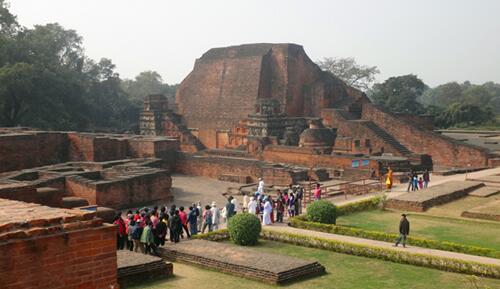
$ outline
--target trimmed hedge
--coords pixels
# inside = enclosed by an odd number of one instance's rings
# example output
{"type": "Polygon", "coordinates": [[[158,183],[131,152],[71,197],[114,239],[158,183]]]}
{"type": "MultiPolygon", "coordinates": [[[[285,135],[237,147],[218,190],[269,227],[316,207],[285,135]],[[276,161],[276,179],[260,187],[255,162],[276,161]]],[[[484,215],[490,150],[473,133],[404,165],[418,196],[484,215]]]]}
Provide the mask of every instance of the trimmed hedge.
{"type": "Polygon", "coordinates": [[[370,198],[354,202],[339,206],[337,206],[337,216],[341,216],[351,214],[357,212],[372,210],[379,209],[382,205],[385,200],[385,196],[379,196],[371,198],[370,198]]]}
{"type": "Polygon", "coordinates": [[[202,239],[212,241],[219,241],[228,240],[229,238],[229,232],[227,228],[226,228],[202,234],[198,234],[194,235],[191,236],[192,239],[202,239]]]}
{"type": "MultiPolygon", "coordinates": [[[[290,226],[298,228],[323,232],[350,236],[388,242],[394,242],[400,235],[376,231],[372,231],[361,229],[334,225],[317,223],[318,222],[310,222],[301,216],[296,216],[298,217],[291,218],[289,222],[290,226]]],[[[409,236],[407,239],[407,244],[419,247],[442,250],[455,252],[473,255],[490,257],[495,258],[500,258],[500,251],[492,249],[466,245],[443,241],[439,241],[409,236]]]]}
{"type": "Polygon", "coordinates": [[[261,229],[261,224],[259,218],[253,214],[247,213],[243,213],[235,215],[229,219],[228,229],[231,240],[236,244],[244,246],[255,245],[257,242],[260,235],[261,229]]]}
{"type": "Polygon", "coordinates": [[[316,248],[353,255],[379,259],[393,262],[413,265],[427,267],[447,271],[500,279],[500,266],[483,264],[450,258],[429,256],[431,255],[418,254],[402,251],[364,245],[361,245],[309,236],[278,232],[267,230],[263,230],[262,234],[262,238],[269,240],[282,242],[302,246],[316,248]]]}
{"type": "Polygon", "coordinates": [[[310,221],[328,224],[336,224],[337,210],[336,206],[332,203],[328,201],[322,200],[318,200],[311,203],[307,206],[307,211],[306,215],[308,220],[310,221]]]}

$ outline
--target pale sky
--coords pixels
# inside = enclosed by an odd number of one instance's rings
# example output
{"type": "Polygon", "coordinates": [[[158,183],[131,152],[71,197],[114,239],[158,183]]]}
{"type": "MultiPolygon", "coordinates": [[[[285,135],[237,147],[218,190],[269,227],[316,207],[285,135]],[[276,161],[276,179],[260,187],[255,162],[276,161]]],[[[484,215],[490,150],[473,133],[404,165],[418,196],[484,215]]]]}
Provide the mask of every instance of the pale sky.
{"type": "Polygon", "coordinates": [[[405,0],[325,1],[305,0],[301,1],[283,0],[225,0],[176,1],[144,0],[139,1],[117,0],[10,0],[11,9],[23,26],[58,22],[66,28],[75,29],[83,38],[87,55],[97,60],[103,57],[112,58],[122,78],[132,78],[140,72],[146,70],[157,70],[168,84],[178,83],[191,71],[195,60],[210,48],[261,42],[282,43],[286,42],[301,44],[311,59],[316,60],[326,56],[353,57],[361,64],[378,66],[381,72],[377,79],[382,81],[389,77],[412,73],[417,75],[431,86],[451,81],[461,81],[469,80],[474,83],[489,81],[500,82],[500,0],[405,0]]]}

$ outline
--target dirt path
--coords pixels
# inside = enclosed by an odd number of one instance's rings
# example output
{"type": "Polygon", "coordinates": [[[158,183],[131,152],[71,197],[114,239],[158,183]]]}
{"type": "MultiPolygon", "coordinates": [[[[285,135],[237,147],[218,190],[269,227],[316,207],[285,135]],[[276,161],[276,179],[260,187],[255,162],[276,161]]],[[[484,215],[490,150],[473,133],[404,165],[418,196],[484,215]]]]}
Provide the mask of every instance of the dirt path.
{"type": "Polygon", "coordinates": [[[345,242],[361,245],[368,245],[370,246],[399,251],[403,251],[418,254],[422,254],[456,259],[460,260],[471,261],[479,263],[500,266],[500,259],[491,258],[464,254],[440,250],[430,249],[412,246],[408,246],[404,249],[402,246],[394,247],[392,243],[360,238],[335,234],[321,232],[290,227],[284,224],[272,224],[274,225],[264,227],[266,230],[304,235],[345,242]]]}

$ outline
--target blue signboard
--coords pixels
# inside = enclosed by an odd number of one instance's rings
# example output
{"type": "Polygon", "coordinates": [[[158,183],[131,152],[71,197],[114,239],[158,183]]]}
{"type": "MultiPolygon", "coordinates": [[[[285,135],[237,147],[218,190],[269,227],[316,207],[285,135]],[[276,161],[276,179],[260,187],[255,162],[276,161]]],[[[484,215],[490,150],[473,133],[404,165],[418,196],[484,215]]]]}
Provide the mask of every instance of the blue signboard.
{"type": "Polygon", "coordinates": [[[352,167],[355,168],[359,167],[359,160],[353,160],[352,163],[352,167]]]}

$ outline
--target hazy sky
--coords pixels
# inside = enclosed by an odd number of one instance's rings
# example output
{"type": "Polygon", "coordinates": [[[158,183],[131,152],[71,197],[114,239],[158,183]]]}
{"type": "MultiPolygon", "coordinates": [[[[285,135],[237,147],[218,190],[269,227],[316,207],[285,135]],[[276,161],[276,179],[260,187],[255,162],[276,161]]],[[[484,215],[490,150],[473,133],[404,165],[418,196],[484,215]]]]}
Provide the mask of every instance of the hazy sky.
{"type": "Polygon", "coordinates": [[[266,42],[289,42],[303,45],[311,59],[316,60],[326,56],[353,57],[361,64],[378,66],[381,72],[377,80],[382,81],[388,77],[412,73],[416,74],[431,86],[450,81],[470,80],[474,83],[481,83],[489,80],[500,82],[500,0],[424,0],[309,1],[276,0],[258,1],[229,0],[177,1],[143,0],[139,1],[117,0],[10,0],[12,13],[16,13],[21,24],[30,27],[34,24],[58,22],[66,28],[75,29],[83,38],[87,54],[94,59],[105,57],[112,59],[122,77],[131,78],[145,70],[157,70],[169,84],[180,82],[191,70],[195,60],[210,48],[247,43],[266,42]]]}

